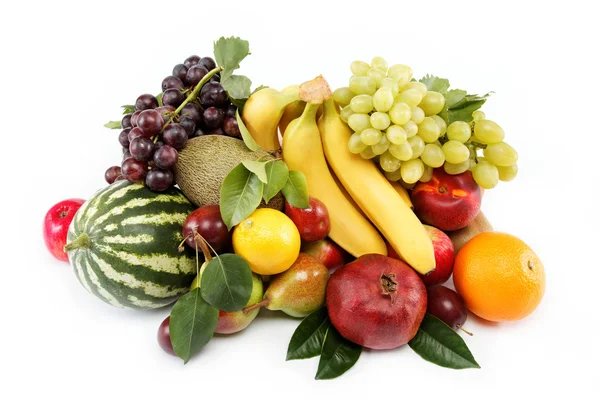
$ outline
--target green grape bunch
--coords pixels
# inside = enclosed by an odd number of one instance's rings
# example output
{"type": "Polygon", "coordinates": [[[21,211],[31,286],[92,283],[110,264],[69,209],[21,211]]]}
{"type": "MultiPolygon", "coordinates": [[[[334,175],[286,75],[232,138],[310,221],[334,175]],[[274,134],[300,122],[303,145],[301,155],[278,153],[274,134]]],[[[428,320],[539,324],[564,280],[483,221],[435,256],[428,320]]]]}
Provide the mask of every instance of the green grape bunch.
{"type": "MultiPolygon", "coordinates": [[[[399,181],[403,186],[410,188],[419,181],[427,182],[432,178],[434,168],[443,168],[448,174],[457,175],[470,170],[477,184],[486,189],[494,188],[500,181],[509,181],[515,178],[518,171],[517,163],[518,155],[514,148],[504,142],[504,131],[498,124],[485,118],[485,114],[478,110],[468,115],[456,113],[456,118],[448,125],[448,112],[451,105],[446,104],[446,87],[442,92],[430,89],[424,82],[413,80],[413,71],[409,66],[401,64],[389,66],[383,57],[374,57],[371,62],[355,61],[350,64],[352,75],[349,80],[349,86],[334,90],[334,100],[341,108],[340,117],[353,131],[348,143],[349,151],[376,162],[389,181],[399,181]]],[[[472,97],[482,105],[486,97],[472,97]]]]}

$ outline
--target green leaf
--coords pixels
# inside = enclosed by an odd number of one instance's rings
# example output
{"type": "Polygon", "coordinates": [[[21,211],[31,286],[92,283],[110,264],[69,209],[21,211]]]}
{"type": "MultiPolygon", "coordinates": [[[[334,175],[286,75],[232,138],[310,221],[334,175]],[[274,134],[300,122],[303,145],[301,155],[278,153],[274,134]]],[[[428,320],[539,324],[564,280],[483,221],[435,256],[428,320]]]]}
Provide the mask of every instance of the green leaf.
{"type": "Polygon", "coordinates": [[[289,171],[287,165],[281,160],[268,161],[265,167],[267,178],[267,183],[264,188],[263,193],[263,198],[266,204],[267,203],[282,190],[288,179],[289,175],[289,171]]]}
{"type": "Polygon", "coordinates": [[[212,259],[206,266],[201,278],[201,283],[200,287],[202,296],[208,303],[220,310],[228,312],[240,311],[248,302],[250,298],[252,290],[252,273],[249,264],[241,257],[235,254],[223,254],[212,259]]]}
{"type": "Polygon", "coordinates": [[[135,111],[135,106],[133,105],[124,105],[120,107],[123,108],[123,115],[130,114],[134,113],[135,111]]]}
{"type": "Polygon", "coordinates": [[[169,327],[171,340],[175,352],[186,364],[191,357],[210,341],[215,331],[219,315],[219,310],[206,302],[202,297],[199,289],[195,289],[180,297],[171,310],[169,327]]]}
{"type": "Polygon", "coordinates": [[[446,79],[433,76],[433,75],[428,74],[419,80],[419,82],[424,83],[427,87],[429,91],[435,91],[440,93],[445,94],[450,86],[450,82],[446,79]]]}
{"type": "Polygon", "coordinates": [[[295,207],[304,209],[309,207],[308,194],[306,179],[303,173],[299,171],[293,170],[289,171],[289,175],[287,180],[281,191],[288,202],[291,205],[295,207]]]}
{"type": "Polygon", "coordinates": [[[120,129],[121,127],[121,121],[109,121],[108,123],[104,124],[104,127],[111,129],[120,129]]]}
{"type": "Polygon", "coordinates": [[[349,341],[341,336],[333,326],[330,326],[327,331],[321,354],[317,372],[315,379],[319,380],[326,379],[332,379],[340,376],[352,367],[358,360],[363,348],[359,345],[349,341]]]}
{"type": "Polygon", "coordinates": [[[252,151],[256,151],[261,148],[255,141],[245,125],[239,113],[239,107],[236,111],[236,118],[244,143],[248,149],[252,151]]]}
{"type": "Polygon", "coordinates": [[[463,100],[467,94],[467,92],[463,90],[457,89],[453,89],[449,91],[448,91],[445,96],[445,105],[449,108],[453,106],[463,100]]]}
{"type": "Polygon", "coordinates": [[[227,78],[221,80],[221,84],[225,89],[231,101],[235,106],[239,108],[243,108],[244,104],[251,94],[251,80],[245,76],[237,75],[232,75],[227,78]]]}
{"type": "Polygon", "coordinates": [[[482,96],[476,95],[468,95],[458,102],[453,105],[448,107],[448,122],[451,123],[455,121],[459,121],[470,122],[473,120],[472,113],[480,108],[484,104],[491,93],[488,93],[482,96]]]}
{"type": "Polygon", "coordinates": [[[440,366],[453,369],[480,368],[462,338],[451,328],[435,316],[426,314],[424,319],[415,337],[408,343],[411,348],[424,359],[440,366]]]}
{"type": "Polygon", "coordinates": [[[242,163],[249,171],[257,175],[260,181],[266,184],[268,181],[266,170],[266,161],[243,160],[242,163]]]}
{"type": "Polygon", "coordinates": [[[220,193],[220,209],[222,218],[229,230],[250,215],[259,205],[262,198],[263,185],[256,175],[247,170],[241,162],[229,172],[222,183],[220,193]]]}
{"type": "Polygon", "coordinates": [[[214,51],[215,59],[218,65],[223,68],[221,75],[221,81],[225,80],[232,74],[234,70],[240,67],[239,63],[248,55],[250,54],[249,47],[249,42],[238,37],[230,37],[228,38],[222,37],[214,43],[214,51]]]}
{"type": "Polygon", "coordinates": [[[327,331],[331,324],[328,315],[327,309],[324,307],[315,311],[303,319],[303,320],[295,331],[289,343],[286,360],[292,360],[312,358],[321,354],[323,344],[327,331]]]}

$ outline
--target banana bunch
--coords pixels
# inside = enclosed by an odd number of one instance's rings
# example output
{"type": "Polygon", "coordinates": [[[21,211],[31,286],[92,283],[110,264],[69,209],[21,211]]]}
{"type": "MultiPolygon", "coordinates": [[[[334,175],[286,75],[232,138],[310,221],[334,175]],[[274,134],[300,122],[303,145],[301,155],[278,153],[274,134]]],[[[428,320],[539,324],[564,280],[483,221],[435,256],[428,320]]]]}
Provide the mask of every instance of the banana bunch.
{"type": "MultiPolygon", "coordinates": [[[[411,209],[410,197],[402,186],[390,183],[372,162],[350,152],[347,145],[351,130],[340,118],[327,82],[320,76],[311,81],[284,89],[276,95],[278,107],[271,115],[269,123],[262,123],[264,129],[250,129],[257,126],[252,119],[252,114],[246,110],[253,97],[248,100],[243,112],[244,120],[257,143],[270,143],[276,150],[280,147],[273,140],[273,131],[276,139],[278,125],[283,135],[282,142],[283,158],[289,168],[303,172],[306,177],[309,194],[321,200],[328,208],[331,225],[330,238],[355,257],[373,253],[387,255],[387,248],[382,234],[401,258],[421,274],[427,274],[436,268],[432,242],[422,225],[411,209]]],[[[262,100],[262,104],[270,103],[262,100]]]]}

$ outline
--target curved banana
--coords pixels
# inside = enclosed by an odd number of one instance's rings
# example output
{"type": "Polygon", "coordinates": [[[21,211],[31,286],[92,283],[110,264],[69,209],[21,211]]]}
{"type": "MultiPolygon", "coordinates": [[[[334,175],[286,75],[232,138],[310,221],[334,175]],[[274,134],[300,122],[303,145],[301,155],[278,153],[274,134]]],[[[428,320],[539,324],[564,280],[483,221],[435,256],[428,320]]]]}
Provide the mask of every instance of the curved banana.
{"type": "MultiPolygon", "coordinates": [[[[288,125],[291,121],[301,116],[306,104],[303,100],[296,100],[285,107],[283,114],[279,122],[278,126],[280,134],[283,136],[288,125]]],[[[294,93],[298,93],[300,85],[291,85],[281,90],[281,93],[285,94],[294,93]]]]}
{"type": "Polygon", "coordinates": [[[396,182],[389,182],[410,209],[414,209],[414,206],[411,200],[410,195],[407,190],[400,183],[396,182]]]}
{"type": "Polygon", "coordinates": [[[324,115],[319,121],[324,151],[330,166],[350,194],[388,241],[401,258],[421,274],[425,274],[435,269],[435,260],[432,242],[421,223],[402,198],[378,169],[372,161],[363,159],[360,155],[354,155],[348,149],[348,141],[351,134],[350,128],[340,119],[334,102],[331,98],[324,103],[324,115]]]}
{"type": "Polygon", "coordinates": [[[316,114],[320,104],[307,104],[302,115],[289,124],[283,136],[283,158],[290,169],[301,171],[306,177],[309,194],[321,200],[328,207],[331,225],[330,238],[355,257],[371,253],[387,255],[386,245],[382,237],[366,218],[352,205],[340,190],[334,180],[328,168],[322,146],[318,127],[316,121],[316,114]]]}

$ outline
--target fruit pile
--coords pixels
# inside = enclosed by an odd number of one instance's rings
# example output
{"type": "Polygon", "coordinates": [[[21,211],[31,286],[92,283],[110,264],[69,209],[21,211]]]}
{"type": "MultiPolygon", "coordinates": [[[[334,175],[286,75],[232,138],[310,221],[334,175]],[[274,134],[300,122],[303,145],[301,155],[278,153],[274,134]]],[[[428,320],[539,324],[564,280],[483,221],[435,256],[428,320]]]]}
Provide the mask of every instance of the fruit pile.
{"type": "Polygon", "coordinates": [[[331,379],[342,375],[357,362],[363,348],[392,349],[406,344],[426,361],[452,369],[480,368],[459,331],[471,336],[464,326],[469,312],[490,321],[515,321],[530,315],[540,303],[545,289],[544,265],[526,244],[510,234],[495,232],[480,209],[483,191],[516,176],[517,153],[503,141],[505,132],[479,110],[487,98],[450,88],[447,80],[429,76],[414,82],[409,66],[388,64],[378,56],[370,63],[352,62],[350,85],[332,92],[323,76],[280,90],[260,87],[251,93],[251,80],[234,72],[249,53],[249,43],[238,38],[222,38],[214,43],[214,58],[191,56],[163,81],[161,96],[141,95],[122,120],[106,126],[122,130],[119,139],[125,155],[122,167],[111,167],[105,174],[109,184],[87,200],[70,199],[53,206],[46,215],[43,236],[50,253],[60,260],[69,261],[84,289],[111,305],[133,309],[150,309],[173,305],[158,330],[159,347],[187,363],[215,334],[230,335],[247,328],[263,309],[281,312],[301,320],[288,345],[287,360],[320,357],[316,379],[331,379]],[[444,286],[452,278],[456,290],[444,286]]]}

